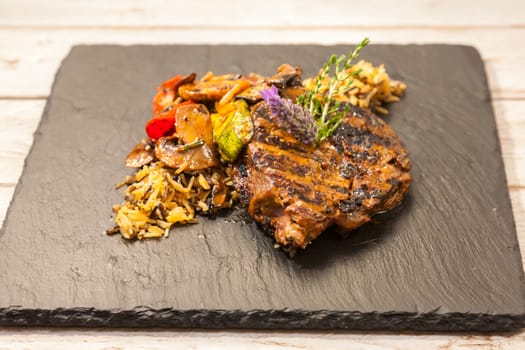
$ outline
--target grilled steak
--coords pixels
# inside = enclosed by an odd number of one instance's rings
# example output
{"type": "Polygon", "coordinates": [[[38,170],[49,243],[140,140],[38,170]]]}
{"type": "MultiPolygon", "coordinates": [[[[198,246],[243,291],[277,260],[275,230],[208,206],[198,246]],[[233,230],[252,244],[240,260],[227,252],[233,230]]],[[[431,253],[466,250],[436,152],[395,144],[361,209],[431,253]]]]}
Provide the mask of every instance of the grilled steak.
{"type": "Polygon", "coordinates": [[[268,117],[269,108],[262,102],[253,109],[254,136],[236,172],[236,184],[241,194],[241,200],[255,220],[271,230],[276,241],[293,255],[297,248],[304,248],[329,227],[336,226],[339,232],[345,233],[367,223],[374,214],[391,209],[399,204],[408,190],[411,180],[409,173],[410,163],[407,152],[395,133],[386,123],[369,111],[354,107],[341,125],[332,136],[318,147],[312,147],[304,144],[271,122],[268,117]]]}

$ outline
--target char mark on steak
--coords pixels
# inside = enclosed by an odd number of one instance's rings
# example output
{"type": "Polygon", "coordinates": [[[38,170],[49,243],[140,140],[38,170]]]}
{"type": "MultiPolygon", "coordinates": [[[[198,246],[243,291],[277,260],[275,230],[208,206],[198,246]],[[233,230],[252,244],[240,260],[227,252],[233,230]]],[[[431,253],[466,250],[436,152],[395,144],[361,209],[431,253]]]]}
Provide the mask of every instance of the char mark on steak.
{"type": "Polygon", "coordinates": [[[248,209],[249,214],[258,222],[271,229],[276,242],[293,255],[297,248],[304,248],[329,227],[336,226],[339,232],[345,233],[369,222],[372,215],[389,210],[400,204],[410,186],[410,161],[405,148],[391,127],[370,111],[351,106],[351,111],[331,137],[317,147],[307,146],[269,120],[269,110],[263,102],[254,107],[253,118],[255,130],[254,135],[236,172],[235,180],[243,203],[248,209]]]}

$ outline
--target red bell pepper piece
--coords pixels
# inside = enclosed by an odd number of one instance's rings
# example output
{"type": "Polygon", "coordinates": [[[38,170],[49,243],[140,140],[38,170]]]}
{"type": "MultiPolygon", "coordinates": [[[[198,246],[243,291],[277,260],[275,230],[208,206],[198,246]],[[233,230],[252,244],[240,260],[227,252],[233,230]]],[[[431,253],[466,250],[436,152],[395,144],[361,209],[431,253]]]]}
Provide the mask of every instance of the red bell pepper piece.
{"type": "Polygon", "coordinates": [[[181,75],[176,75],[169,80],[164,82],[157,88],[157,92],[153,100],[153,109],[154,115],[158,114],[168,107],[174,100],[175,95],[174,86],[185,77],[181,75]]]}
{"type": "Polygon", "coordinates": [[[156,115],[146,123],[146,133],[152,140],[156,140],[160,138],[160,137],[172,135],[175,131],[175,117],[177,110],[181,106],[193,104],[196,102],[190,101],[186,101],[182,103],[174,105],[169,109],[161,113],[156,115]]]}
{"type": "Polygon", "coordinates": [[[171,79],[164,82],[157,88],[157,92],[153,99],[153,112],[155,116],[160,113],[169,106],[173,103],[177,96],[177,90],[179,86],[185,84],[193,82],[196,76],[194,72],[188,76],[178,75],[172,77],[171,79]]]}

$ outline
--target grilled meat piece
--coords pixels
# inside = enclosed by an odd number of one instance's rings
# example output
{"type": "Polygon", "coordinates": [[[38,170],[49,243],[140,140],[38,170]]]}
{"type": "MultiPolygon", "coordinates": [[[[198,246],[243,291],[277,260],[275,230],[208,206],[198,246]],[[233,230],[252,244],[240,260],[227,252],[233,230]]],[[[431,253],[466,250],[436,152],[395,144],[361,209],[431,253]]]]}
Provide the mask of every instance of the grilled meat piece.
{"type": "Polygon", "coordinates": [[[403,145],[393,130],[383,121],[369,111],[354,107],[336,132],[318,147],[305,145],[270,121],[267,106],[263,103],[254,107],[254,136],[236,173],[236,185],[241,194],[241,200],[255,220],[271,230],[276,241],[293,255],[297,248],[304,248],[329,227],[336,226],[341,233],[345,233],[367,223],[374,214],[386,211],[400,204],[410,185],[410,161],[403,145]]]}

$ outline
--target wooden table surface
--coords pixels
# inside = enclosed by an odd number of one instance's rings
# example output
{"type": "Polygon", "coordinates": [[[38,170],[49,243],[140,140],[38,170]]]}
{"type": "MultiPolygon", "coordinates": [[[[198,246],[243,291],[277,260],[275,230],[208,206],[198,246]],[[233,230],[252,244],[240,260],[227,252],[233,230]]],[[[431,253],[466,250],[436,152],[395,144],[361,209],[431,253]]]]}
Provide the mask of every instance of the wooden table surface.
{"type": "MultiPolygon", "coordinates": [[[[525,2],[513,0],[457,0],[450,2],[435,0],[410,1],[406,0],[388,1],[370,0],[361,2],[326,0],[316,2],[275,0],[187,1],[134,1],[0,0],[0,223],[4,217],[40,118],[57,69],[73,44],[245,44],[249,43],[280,44],[322,44],[355,43],[367,36],[375,43],[444,43],[473,45],[479,50],[486,66],[494,106],[521,251],[525,253],[525,2]]],[[[61,329],[46,328],[0,328],[0,349],[171,349],[175,348],[290,349],[525,349],[525,331],[512,334],[427,334],[370,332],[310,331],[306,332],[250,331],[61,329]]]]}

